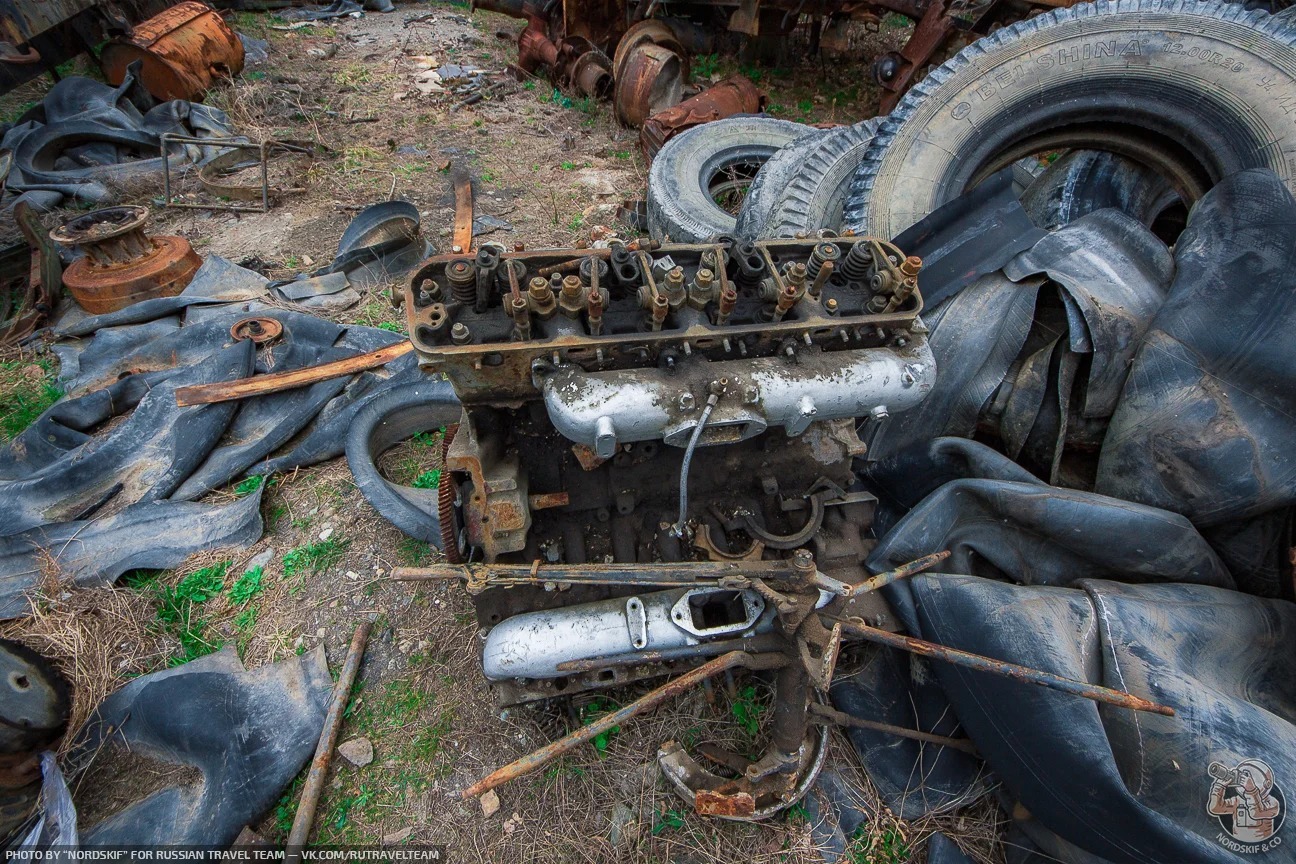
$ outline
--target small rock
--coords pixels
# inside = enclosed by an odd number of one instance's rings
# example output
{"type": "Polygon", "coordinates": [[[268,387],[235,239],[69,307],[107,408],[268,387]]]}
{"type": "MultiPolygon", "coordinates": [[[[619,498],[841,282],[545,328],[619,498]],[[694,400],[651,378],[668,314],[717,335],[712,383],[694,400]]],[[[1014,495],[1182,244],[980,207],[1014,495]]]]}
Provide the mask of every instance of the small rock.
{"type": "Polygon", "coordinates": [[[366,738],[355,738],[344,742],[337,747],[337,753],[356,767],[365,767],[374,760],[374,750],[371,741],[366,738]]]}
{"type": "Polygon", "coordinates": [[[332,535],[334,531],[333,527],[329,526],[320,532],[319,537],[319,541],[327,541],[332,535]]]}
{"type": "Polygon", "coordinates": [[[248,561],[245,567],[245,571],[254,569],[258,567],[264,567],[270,563],[274,556],[274,547],[268,547],[248,561]]]}
{"type": "Polygon", "coordinates": [[[483,813],[484,817],[489,818],[495,814],[500,808],[500,800],[496,792],[492,789],[480,796],[479,800],[483,813]]]}
{"type": "Polygon", "coordinates": [[[510,818],[504,823],[503,828],[506,835],[512,835],[516,829],[520,826],[522,819],[519,813],[514,812],[510,818]]]}
{"type": "Polygon", "coordinates": [[[356,580],[359,578],[359,574],[353,571],[349,570],[345,572],[346,577],[352,580],[356,580]]]}
{"type": "Polygon", "coordinates": [[[326,631],[324,627],[317,628],[317,638],[324,638],[326,631]]]}
{"type": "Polygon", "coordinates": [[[398,831],[388,834],[382,836],[381,841],[383,845],[392,845],[400,843],[407,839],[413,834],[413,827],[407,827],[398,831]]]}

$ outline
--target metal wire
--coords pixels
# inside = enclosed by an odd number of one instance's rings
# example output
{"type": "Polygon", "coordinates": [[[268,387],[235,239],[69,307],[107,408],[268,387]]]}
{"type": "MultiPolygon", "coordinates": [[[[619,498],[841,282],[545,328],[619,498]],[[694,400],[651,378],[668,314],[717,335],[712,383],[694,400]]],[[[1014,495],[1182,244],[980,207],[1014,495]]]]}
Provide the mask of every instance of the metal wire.
{"type": "Polygon", "coordinates": [[[687,515],[688,492],[687,487],[689,469],[693,453],[718,399],[717,394],[711,394],[708,398],[698,423],[695,427],[685,451],[681,468],[679,500],[680,508],[679,519],[672,528],[672,534],[677,537],[683,537],[687,515]]]}

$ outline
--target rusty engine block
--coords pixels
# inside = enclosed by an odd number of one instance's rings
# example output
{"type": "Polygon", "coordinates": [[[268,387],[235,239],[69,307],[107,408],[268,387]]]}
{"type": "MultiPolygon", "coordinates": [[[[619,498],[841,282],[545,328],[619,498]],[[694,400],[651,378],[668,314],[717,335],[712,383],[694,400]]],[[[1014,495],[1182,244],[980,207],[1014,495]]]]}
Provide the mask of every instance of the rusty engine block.
{"type": "Polygon", "coordinates": [[[672,744],[659,755],[668,775],[699,810],[732,818],[762,818],[800,798],[822,759],[822,734],[806,720],[813,690],[826,690],[840,637],[811,613],[863,577],[875,499],[859,489],[851,469],[875,420],[919,403],[936,378],[916,285],[920,261],[873,237],[652,246],[617,245],[601,250],[506,251],[496,246],[427,260],[410,278],[404,300],[412,342],[426,368],[445,373],[463,404],[462,420],[447,438],[441,487],[441,529],[450,562],[482,562],[465,571],[483,632],[482,665],[506,706],[693,669],[706,662],[778,670],[771,753],[737,779],[711,774],[672,744]]]}

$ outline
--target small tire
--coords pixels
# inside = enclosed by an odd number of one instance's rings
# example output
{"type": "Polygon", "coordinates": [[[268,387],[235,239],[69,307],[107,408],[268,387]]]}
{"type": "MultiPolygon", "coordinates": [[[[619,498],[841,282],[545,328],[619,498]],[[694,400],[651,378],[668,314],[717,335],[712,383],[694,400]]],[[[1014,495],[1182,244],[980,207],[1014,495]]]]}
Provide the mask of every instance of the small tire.
{"type": "Polygon", "coordinates": [[[818,229],[827,228],[840,231],[852,179],[883,118],[874,118],[854,125],[837,128],[813,142],[804,155],[799,168],[786,183],[780,184],[781,193],[765,220],[757,236],[763,238],[793,237],[799,234],[809,235],[818,229]]]}
{"type": "Polygon", "coordinates": [[[1289,19],[1214,0],[1096,0],[1019,22],[976,41],[917,84],[882,125],[852,184],[845,222],[860,233],[893,237],[990,174],[1027,154],[1067,148],[1098,149],[1134,157],[1171,180],[1187,206],[1222,178],[1248,168],[1270,168],[1292,189],[1296,184],[1296,29],[1289,19]]]}
{"type": "Polygon", "coordinates": [[[742,171],[754,176],[761,166],[784,146],[811,130],[805,125],[767,117],[744,116],[702,124],[671,139],[653,159],[648,185],[648,223],[650,235],[659,242],[698,243],[717,234],[732,234],[737,219],[716,203],[711,192],[713,183],[727,171],[742,171]]]}

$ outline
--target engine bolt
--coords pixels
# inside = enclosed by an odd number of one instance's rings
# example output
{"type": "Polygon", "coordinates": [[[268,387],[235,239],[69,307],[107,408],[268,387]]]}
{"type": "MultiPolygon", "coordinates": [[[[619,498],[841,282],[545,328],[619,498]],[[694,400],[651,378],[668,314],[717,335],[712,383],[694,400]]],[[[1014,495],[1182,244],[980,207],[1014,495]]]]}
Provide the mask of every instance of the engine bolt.
{"type": "Polygon", "coordinates": [[[690,412],[694,410],[696,406],[696,401],[694,397],[691,393],[684,393],[680,395],[678,402],[680,410],[687,412],[690,412]]]}
{"type": "Polygon", "coordinates": [[[828,298],[825,303],[825,308],[830,312],[836,311],[838,304],[836,300],[832,298],[828,298]]]}
{"type": "Polygon", "coordinates": [[[538,276],[531,279],[528,288],[528,295],[531,302],[531,306],[536,315],[543,320],[550,318],[556,313],[557,309],[556,301],[548,280],[538,276]]]}
{"type": "Polygon", "coordinates": [[[468,327],[462,323],[455,323],[451,329],[451,338],[454,344],[461,345],[468,344],[471,340],[471,333],[468,327]]]}

